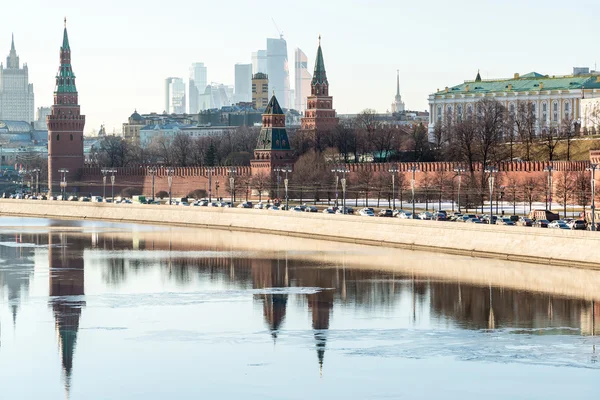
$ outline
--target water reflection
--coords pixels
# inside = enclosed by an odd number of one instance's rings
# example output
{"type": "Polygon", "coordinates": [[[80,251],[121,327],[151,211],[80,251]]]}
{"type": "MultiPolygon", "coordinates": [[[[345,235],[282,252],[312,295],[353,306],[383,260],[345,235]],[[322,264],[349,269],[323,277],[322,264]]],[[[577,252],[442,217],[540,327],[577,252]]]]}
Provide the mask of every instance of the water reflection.
{"type": "MultiPolygon", "coordinates": [[[[42,268],[38,255],[48,255],[48,305],[52,312],[61,361],[64,389],[69,397],[82,315],[90,301],[86,299],[85,278],[93,270],[100,271],[98,281],[93,281],[97,297],[116,290],[129,294],[139,280],[152,279],[174,285],[153,291],[197,290],[208,287],[216,292],[231,289],[242,291],[261,310],[262,322],[275,345],[286,329],[287,318],[301,312],[309,319],[312,351],[316,351],[319,372],[323,373],[326,350],[335,344],[335,335],[330,330],[336,313],[368,316],[366,320],[351,319],[356,328],[370,328],[375,319],[385,320],[382,324],[386,329],[397,329],[399,322],[385,319],[386,315],[408,317],[401,323],[409,329],[431,328],[447,330],[489,331],[509,330],[513,334],[536,335],[574,335],[595,336],[599,326],[600,308],[595,300],[562,296],[543,292],[514,289],[490,282],[486,285],[439,279],[416,272],[385,270],[380,264],[367,268],[353,264],[353,257],[346,252],[314,253],[291,249],[260,252],[236,249],[233,245],[216,245],[212,242],[181,240],[177,233],[142,234],[132,231],[94,229],[90,230],[53,228],[41,233],[0,235],[0,289],[12,314],[15,325],[20,303],[27,303],[30,284],[36,268],[42,268]]],[[[597,362],[594,342],[589,364],[597,362]]],[[[45,279],[46,275],[40,274],[35,279],[45,279]]]]}

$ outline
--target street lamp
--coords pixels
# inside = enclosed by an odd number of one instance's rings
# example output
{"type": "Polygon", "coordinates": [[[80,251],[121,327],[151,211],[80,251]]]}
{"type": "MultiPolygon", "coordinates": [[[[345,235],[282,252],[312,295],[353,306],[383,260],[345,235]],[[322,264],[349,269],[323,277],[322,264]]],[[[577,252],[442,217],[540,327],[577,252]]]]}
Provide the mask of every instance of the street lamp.
{"type": "Polygon", "coordinates": [[[103,175],[103,201],[105,201],[106,195],[106,185],[107,175],[111,173],[111,177],[112,195],[111,200],[114,204],[114,189],[115,177],[114,175],[117,171],[114,169],[101,169],[101,171],[103,175]]]}
{"type": "Polygon", "coordinates": [[[489,173],[490,175],[488,179],[489,190],[490,196],[489,195],[490,203],[490,213],[489,224],[493,224],[493,195],[494,185],[495,179],[494,174],[498,172],[498,168],[489,166],[485,168],[485,171],[489,173]]]}
{"type": "Polygon", "coordinates": [[[465,168],[461,167],[456,167],[455,169],[454,167],[454,172],[456,172],[458,177],[458,196],[457,200],[458,204],[458,210],[459,214],[461,213],[461,209],[460,194],[462,178],[462,173],[466,171],[465,168]]]}
{"type": "Polygon", "coordinates": [[[149,173],[152,177],[152,200],[154,203],[155,191],[155,177],[157,170],[157,168],[153,166],[154,167],[147,167],[148,174],[149,173]]]}
{"type": "Polygon", "coordinates": [[[342,177],[340,180],[340,182],[342,186],[342,191],[343,195],[342,200],[342,206],[343,214],[346,214],[346,186],[347,182],[346,178],[346,174],[350,172],[347,168],[343,167],[345,168],[339,168],[335,169],[336,174],[337,173],[342,173],[342,177]]]}
{"type": "MultiPolygon", "coordinates": [[[[61,190],[61,195],[63,202],[65,199],[67,183],[66,179],[66,175],[69,171],[68,169],[62,168],[57,171],[62,174],[61,175],[61,180],[60,184],[61,190]]],[[[49,185],[53,184],[50,181],[49,185]]]]}
{"type": "Polygon", "coordinates": [[[232,206],[234,205],[235,201],[235,179],[236,169],[234,168],[230,168],[229,170],[230,174],[230,178],[229,178],[231,194],[232,206]]]}
{"type": "Polygon", "coordinates": [[[213,202],[212,201],[212,175],[214,171],[214,168],[210,167],[207,169],[209,183],[208,188],[209,203],[213,202]]]}
{"type": "Polygon", "coordinates": [[[393,210],[395,210],[395,198],[396,200],[395,191],[395,177],[398,172],[398,168],[397,165],[395,165],[391,167],[389,170],[389,171],[392,175],[392,194],[393,210]]]}
{"type": "Polygon", "coordinates": [[[415,173],[419,171],[416,165],[412,165],[410,169],[412,173],[411,183],[412,203],[412,219],[415,219],[415,184],[416,186],[415,173]]]}
{"type": "Polygon", "coordinates": [[[173,168],[167,168],[166,171],[168,180],[169,192],[169,205],[172,205],[172,185],[174,170],[173,168]]]}
{"type": "Polygon", "coordinates": [[[289,205],[288,186],[289,186],[288,173],[289,173],[293,172],[290,166],[285,166],[287,167],[279,168],[274,169],[278,172],[283,172],[285,173],[284,186],[285,190],[286,206],[286,210],[289,210],[289,205]]]}
{"type": "Polygon", "coordinates": [[[39,168],[35,168],[30,171],[31,172],[36,174],[35,196],[36,195],[37,197],[39,194],[39,174],[41,170],[39,168]]]}
{"type": "Polygon", "coordinates": [[[552,180],[552,173],[553,169],[554,169],[552,165],[548,165],[548,166],[544,168],[544,171],[548,172],[547,184],[546,199],[546,209],[551,211],[552,203],[552,190],[553,192],[552,185],[553,187],[552,180]]]}
{"type": "Polygon", "coordinates": [[[598,167],[598,164],[594,163],[591,163],[589,167],[585,169],[591,171],[591,196],[592,198],[591,203],[592,201],[591,207],[592,211],[591,215],[592,221],[592,226],[591,230],[594,231],[596,230],[595,221],[595,171],[598,167]]]}
{"type": "Polygon", "coordinates": [[[219,195],[219,180],[216,180],[215,186],[216,192],[217,201],[219,201],[220,200],[219,195]]]}

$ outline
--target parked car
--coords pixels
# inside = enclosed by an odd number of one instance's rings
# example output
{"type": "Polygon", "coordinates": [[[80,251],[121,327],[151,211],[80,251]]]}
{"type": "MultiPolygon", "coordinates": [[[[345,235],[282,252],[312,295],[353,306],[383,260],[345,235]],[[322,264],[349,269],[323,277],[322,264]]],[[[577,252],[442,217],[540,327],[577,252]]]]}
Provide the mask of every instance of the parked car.
{"type": "Polygon", "coordinates": [[[529,219],[531,218],[524,217],[520,217],[517,223],[517,224],[521,226],[525,226],[529,227],[533,226],[533,220],[529,219]]]}
{"type": "Polygon", "coordinates": [[[465,223],[471,223],[480,224],[483,222],[478,218],[467,218],[469,219],[465,220],[465,223]]]}
{"type": "Polygon", "coordinates": [[[418,213],[419,218],[423,220],[429,220],[433,219],[433,214],[430,212],[423,212],[419,214],[418,213]]]}
{"type": "Polygon", "coordinates": [[[328,214],[335,214],[336,212],[336,207],[329,207],[325,209],[324,208],[323,213],[328,214]]]}
{"type": "Polygon", "coordinates": [[[303,210],[301,206],[296,206],[292,208],[291,207],[290,211],[295,212],[303,212],[303,210]]]}
{"type": "Polygon", "coordinates": [[[548,228],[555,229],[566,229],[570,230],[571,229],[564,221],[556,220],[554,221],[553,221],[548,224],[548,228]]]}
{"type": "Polygon", "coordinates": [[[362,216],[374,217],[375,215],[373,211],[371,209],[367,208],[364,208],[359,211],[359,215],[362,216]]]}
{"type": "Polygon", "coordinates": [[[515,224],[510,218],[506,217],[504,218],[498,218],[496,222],[497,225],[512,226],[516,225],[515,224]]]}
{"type": "Polygon", "coordinates": [[[433,219],[437,221],[446,221],[447,219],[447,214],[444,212],[437,212],[439,213],[435,213],[433,219]]]}
{"type": "Polygon", "coordinates": [[[252,208],[252,203],[250,202],[243,202],[239,204],[238,204],[237,208],[252,208]]]}
{"type": "Polygon", "coordinates": [[[552,212],[548,210],[532,210],[529,215],[528,217],[532,219],[539,220],[545,220],[549,221],[560,220],[559,215],[552,212]]]}
{"type": "Polygon", "coordinates": [[[571,229],[576,230],[585,230],[586,228],[586,222],[583,220],[573,220],[567,223],[567,224],[571,229]]]}
{"type": "MultiPolygon", "coordinates": [[[[354,214],[354,209],[351,207],[345,207],[345,214],[352,215],[354,214]]],[[[338,214],[344,214],[344,210],[343,207],[341,207],[336,210],[337,215],[338,214]]]]}
{"type": "Polygon", "coordinates": [[[397,215],[398,218],[405,219],[411,219],[412,217],[412,213],[407,211],[403,211],[397,215]]]}
{"type": "Polygon", "coordinates": [[[315,206],[307,206],[304,211],[307,212],[314,212],[314,213],[318,212],[318,208],[315,206]]]}
{"type": "Polygon", "coordinates": [[[544,228],[548,228],[548,226],[550,223],[550,221],[543,219],[541,220],[536,220],[533,224],[534,227],[544,228]]]}
{"type": "Polygon", "coordinates": [[[382,209],[378,214],[379,217],[393,217],[393,211],[390,209],[382,209]]]}

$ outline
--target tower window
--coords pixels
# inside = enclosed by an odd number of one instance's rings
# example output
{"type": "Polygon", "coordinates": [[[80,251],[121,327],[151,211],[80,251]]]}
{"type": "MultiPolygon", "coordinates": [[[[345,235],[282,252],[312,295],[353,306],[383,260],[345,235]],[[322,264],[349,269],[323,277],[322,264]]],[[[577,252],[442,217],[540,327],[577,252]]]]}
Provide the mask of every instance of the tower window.
{"type": "Polygon", "coordinates": [[[70,134],[70,140],[73,141],[73,136],[74,135],[70,134]]]}
{"type": "Polygon", "coordinates": [[[56,136],[56,141],[59,141],[60,140],[60,136],[58,133],[56,136]]]}

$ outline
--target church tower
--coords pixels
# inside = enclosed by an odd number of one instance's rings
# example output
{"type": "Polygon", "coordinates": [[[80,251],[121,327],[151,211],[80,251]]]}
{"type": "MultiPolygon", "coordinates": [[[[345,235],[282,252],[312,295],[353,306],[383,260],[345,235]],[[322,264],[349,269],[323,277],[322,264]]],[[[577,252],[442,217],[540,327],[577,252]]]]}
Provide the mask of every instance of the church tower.
{"type": "Polygon", "coordinates": [[[402,99],[400,94],[399,73],[399,69],[397,72],[397,92],[395,97],[394,102],[392,105],[392,113],[400,113],[405,111],[405,105],[402,101],[402,99]]]}
{"type": "Polygon", "coordinates": [[[301,121],[301,129],[307,131],[313,131],[316,137],[319,133],[328,131],[333,129],[337,126],[339,121],[333,108],[332,103],[332,96],[329,96],[329,86],[326,74],[321,44],[321,38],[319,35],[319,43],[313,76],[311,84],[311,94],[307,99],[307,109],[304,116],[301,121]]]}
{"type": "Polygon", "coordinates": [[[262,126],[254,153],[254,158],[251,162],[252,171],[253,175],[263,174],[271,177],[274,168],[281,167],[293,164],[293,157],[286,129],[285,120],[285,115],[279,104],[275,95],[273,95],[262,117],[262,126]]]}
{"type": "Polygon", "coordinates": [[[60,170],[69,170],[65,174],[66,181],[76,183],[80,175],[80,171],[84,166],[83,133],[85,122],[85,116],[80,114],[80,107],[78,103],[78,95],[75,83],[75,77],[71,64],[71,54],[65,20],[65,25],[62,45],[60,51],[60,66],[56,78],[56,83],[54,95],[54,103],[51,109],[51,113],[47,116],[48,134],[48,179],[49,195],[60,186],[61,174],[60,170]]]}

